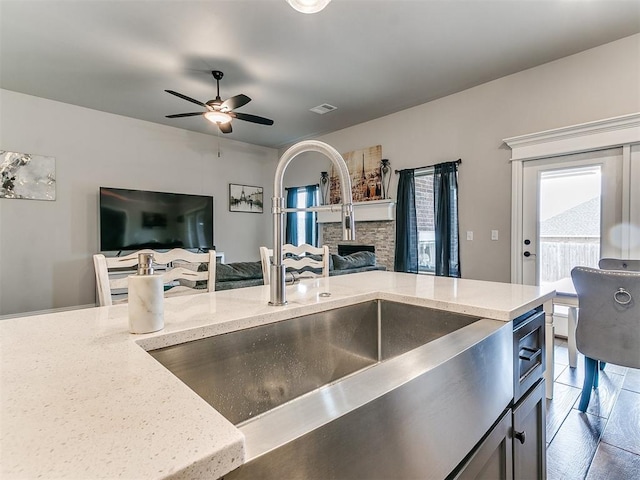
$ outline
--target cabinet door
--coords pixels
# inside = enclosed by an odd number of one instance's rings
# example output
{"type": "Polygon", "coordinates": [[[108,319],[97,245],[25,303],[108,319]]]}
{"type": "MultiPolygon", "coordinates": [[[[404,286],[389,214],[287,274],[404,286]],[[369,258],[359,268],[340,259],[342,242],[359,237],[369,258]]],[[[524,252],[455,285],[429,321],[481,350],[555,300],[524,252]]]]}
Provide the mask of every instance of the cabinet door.
{"type": "Polygon", "coordinates": [[[534,479],[546,479],[546,438],[545,385],[543,379],[515,406],[513,413],[513,450],[514,478],[523,480],[534,479]]]}
{"type": "Polygon", "coordinates": [[[512,454],[511,429],[511,410],[508,410],[477,448],[471,457],[454,478],[456,480],[513,480],[512,454]]]}

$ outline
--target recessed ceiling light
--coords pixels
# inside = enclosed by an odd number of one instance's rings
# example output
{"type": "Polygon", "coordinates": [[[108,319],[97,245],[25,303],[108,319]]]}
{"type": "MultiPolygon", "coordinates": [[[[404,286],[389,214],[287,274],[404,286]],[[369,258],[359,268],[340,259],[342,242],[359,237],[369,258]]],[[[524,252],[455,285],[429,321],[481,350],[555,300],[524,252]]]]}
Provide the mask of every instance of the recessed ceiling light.
{"type": "Polygon", "coordinates": [[[309,14],[318,12],[325,8],[330,1],[331,0],[287,0],[291,7],[300,12],[303,13],[309,14]]]}

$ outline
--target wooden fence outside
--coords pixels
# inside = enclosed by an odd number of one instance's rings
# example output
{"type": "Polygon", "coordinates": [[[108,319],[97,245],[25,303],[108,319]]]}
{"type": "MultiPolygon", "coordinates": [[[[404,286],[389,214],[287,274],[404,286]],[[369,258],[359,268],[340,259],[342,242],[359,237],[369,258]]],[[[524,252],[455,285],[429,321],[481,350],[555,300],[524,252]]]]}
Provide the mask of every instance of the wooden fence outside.
{"type": "Polygon", "coordinates": [[[600,256],[600,242],[598,237],[582,237],[578,238],[556,237],[541,238],[540,247],[540,284],[553,282],[566,277],[570,277],[571,269],[575,266],[582,266],[597,267],[600,256]]]}

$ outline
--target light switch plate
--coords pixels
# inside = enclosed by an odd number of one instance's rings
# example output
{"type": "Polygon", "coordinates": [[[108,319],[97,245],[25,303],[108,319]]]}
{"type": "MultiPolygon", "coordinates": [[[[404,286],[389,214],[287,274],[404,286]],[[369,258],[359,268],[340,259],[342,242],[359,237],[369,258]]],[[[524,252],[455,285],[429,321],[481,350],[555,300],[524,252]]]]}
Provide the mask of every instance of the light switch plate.
{"type": "Polygon", "coordinates": [[[498,230],[491,230],[491,240],[497,241],[499,237],[498,232],[498,230]]]}
{"type": "Polygon", "coordinates": [[[472,241],[473,239],[473,231],[467,231],[466,239],[469,241],[472,241]]]}

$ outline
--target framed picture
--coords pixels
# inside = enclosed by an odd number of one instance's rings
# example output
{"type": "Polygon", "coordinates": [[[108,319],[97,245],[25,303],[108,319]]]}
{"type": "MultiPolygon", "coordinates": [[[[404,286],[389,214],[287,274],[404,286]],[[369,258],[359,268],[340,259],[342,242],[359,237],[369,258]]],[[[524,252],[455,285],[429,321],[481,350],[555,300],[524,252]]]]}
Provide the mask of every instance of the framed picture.
{"type": "Polygon", "coordinates": [[[229,183],[229,211],[234,212],[259,213],[263,213],[263,188],[255,186],[235,184],[229,183]]]}

